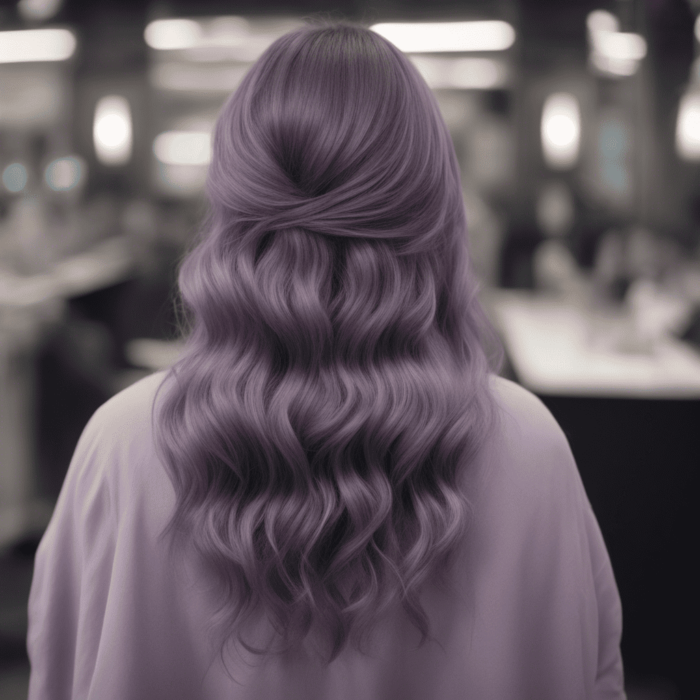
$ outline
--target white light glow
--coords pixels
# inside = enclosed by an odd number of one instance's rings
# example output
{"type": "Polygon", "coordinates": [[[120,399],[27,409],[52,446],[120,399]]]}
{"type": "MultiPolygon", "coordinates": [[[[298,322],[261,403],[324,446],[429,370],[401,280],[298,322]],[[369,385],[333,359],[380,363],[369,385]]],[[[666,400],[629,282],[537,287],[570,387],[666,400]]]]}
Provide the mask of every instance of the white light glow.
{"type": "Polygon", "coordinates": [[[698,42],[700,42],[700,15],[697,16],[694,26],[694,31],[695,37],[698,42]]]}
{"type": "Polygon", "coordinates": [[[145,41],[151,48],[159,50],[173,50],[190,48],[198,44],[202,35],[202,26],[197,22],[190,19],[179,18],[177,19],[169,19],[155,20],[147,25],[144,32],[145,41]]]}
{"type": "Polygon", "coordinates": [[[153,173],[154,177],[153,184],[157,190],[164,194],[184,198],[201,195],[205,187],[207,170],[204,166],[184,165],[170,165],[158,162],[153,173]]]}
{"type": "Polygon", "coordinates": [[[159,134],[155,139],[153,145],[153,152],[158,160],[167,165],[207,165],[211,159],[211,136],[208,132],[188,131],[169,131],[159,134]]]}
{"type": "Polygon", "coordinates": [[[21,192],[25,188],[28,181],[28,175],[27,168],[21,163],[11,163],[3,170],[2,177],[2,181],[5,187],[9,192],[16,193],[21,192]]]}
{"type": "Polygon", "coordinates": [[[675,141],[676,150],[679,156],[686,160],[696,161],[700,160],[700,93],[696,92],[687,93],[681,98],[676,126],[675,141]]]}
{"type": "Polygon", "coordinates": [[[596,10],[589,14],[587,20],[588,35],[591,52],[590,57],[590,63],[599,72],[613,76],[631,76],[638,70],[641,60],[647,55],[647,41],[639,34],[628,32],[619,32],[619,20],[612,13],[602,10],[596,10]]]}
{"type": "Polygon", "coordinates": [[[44,21],[56,15],[62,4],[62,0],[20,0],[17,4],[17,8],[20,15],[25,19],[32,21],[44,21]]]}
{"type": "Polygon", "coordinates": [[[610,76],[625,77],[633,75],[636,73],[639,67],[639,61],[628,59],[619,59],[611,58],[597,52],[592,52],[590,56],[590,62],[597,70],[610,76]]]}
{"type": "Polygon", "coordinates": [[[301,21],[287,18],[259,17],[252,19],[234,15],[213,17],[177,18],[157,20],[148,24],[144,33],[144,37],[149,47],[156,50],[177,51],[179,60],[200,63],[254,62],[279,36],[304,25],[301,21]]]}
{"type": "Polygon", "coordinates": [[[68,191],[73,189],[80,184],[84,176],[85,166],[83,159],[76,156],[71,156],[57,159],[47,165],[44,176],[47,185],[54,191],[68,191]]]}
{"type": "Polygon", "coordinates": [[[392,43],[401,50],[408,53],[426,53],[488,51],[496,51],[508,49],[515,42],[516,34],[512,26],[506,22],[498,20],[482,21],[415,23],[380,23],[369,27],[392,43]]]}
{"type": "Polygon", "coordinates": [[[507,67],[503,62],[489,58],[446,58],[422,56],[412,56],[411,60],[431,88],[436,89],[442,88],[453,89],[493,89],[506,86],[508,80],[508,72],[507,67]]]}
{"type": "Polygon", "coordinates": [[[619,31],[619,20],[610,12],[603,10],[596,10],[589,13],[586,21],[589,32],[596,32],[600,31],[615,32],[619,31]]]}
{"type": "Polygon", "coordinates": [[[560,170],[572,168],[578,159],[581,134],[581,120],[579,103],[575,96],[564,92],[551,94],[545,102],[542,113],[541,128],[541,136],[544,159],[549,167],[560,170]]]}
{"type": "Polygon", "coordinates": [[[69,29],[55,28],[8,31],[0,31],[0,63],[59,61],[66,60],[74,54],[77,43],[74,35],[69,29]]]}
{"type": "Polygon", "coordinates": [[[433,56],[412,56],[411,60],[420,73],[431,88],[449,88],[461,90],[491,90],[506,86],[508,82],[508,68],[502,61],[498,61],[491,58],[440,58],[433,56]]]}
{"type": "Polygon", "coordinates": [[[178,18],[158,20],[149,23],[145,29],[144,36],[147,44],[152,48],[158,50],[179,50],[206,47],[230,47],[248,39],[250,28],[249,22],[244,17],[230,16],[222,16],[204,20],[196,20],[184,18],[178,18]]]}
{"type": "Polygon", "coordinates": [[[616,32],[608,31],[597,31],[592,34],[593,50],[610,59],[624,61],[639,61],[647,54],[647,47],[645,39],[641,35],[634,33],[616,32]]]}
{"type": "Polygon", "coordinates": [[[93,127],[93,137],[96,154],[99,161],[105,165],[114,166],[124,165],[130,160],[133,142],[132,123],[131,112],[128,100],[124,96],[110,95],[100,99],[96,106],[93,127]]]}

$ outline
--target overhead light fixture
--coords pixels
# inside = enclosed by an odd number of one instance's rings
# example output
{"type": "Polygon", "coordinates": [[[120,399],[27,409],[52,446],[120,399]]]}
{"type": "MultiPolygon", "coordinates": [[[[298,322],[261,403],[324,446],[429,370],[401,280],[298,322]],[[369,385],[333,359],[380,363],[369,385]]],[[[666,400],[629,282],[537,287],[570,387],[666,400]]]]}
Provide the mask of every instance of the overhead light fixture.
{"type": "Polygon", "coordinates": [[[188,131],[168,131],[158,135],[153,142],[153,152],[159,161],[167,165],[189,165],[200,166],[207,165],[211,159],[211,136],[208,132],[188,131]]]}
{"type": "Polygon", "coordinates": [[[641,35],[634,33],[599,31],[594,33],[593,38],[593,46],[594,50],[607,58],[617,61],[639,61],[647,54],[647,47],[645,39],[641,35]]]}
{"type": "Polygon", "coordinates": [[[617,17],[608,11],[602,10],[595,10],[590,12],[586,21],[588,31],[592,33],[601,31],[614,32],[619,32],[619,21],[617,17]]]}
{"type": "Polygon", "coordinates": [[[675,146],[677,154],[684,160],[693,161],[700,161],[700,91],[691,91],[682,96],[680,101],[675,134],[675,146]]]}
{"type": "Polygon", "coordinates": [[[158,50],[181,50],[199,47],[229,47],[246,39],[250,33],[250,24],[245,18],[236,16],[223,16],[207,19],[176,18],[156,20],[148,24],[144,32],[145,41],[152,48],[158,50]]]}
{"type": "Polygon", "coordinates": [[[25,19],[31,21],[45,21],[56,15],[60,9],[62,4],[62,0],[19,0],[17,7],[19,14],[25,19]]]}
{"type": "Polygon", "coordinates": [[[144,38],[149,47],[157,51],[178,51],[178,60],[206,63],[225,62],[231,61],[249,63],[254,61],[278,38],[286,33],[304,25],[297,19],[286,17],[269,17],[247,18],[239,16],[219,16],[206,18],[175,18],[155,20],[147,25],[144,32],[144,38]]]}
{"type": "Polygon", "coordinates": [[[515,30],[508,22],[497,20],[478,21],[411,23],[381,23],[373,25],[369,28],[382,36],[402,51],[408,53],[476,52],[500,51],[508,49],[514,43],[516,36],[515,30]]]}
{"type": "Polygon", "coordinates": [[[581,128],[581,119],[579,103],[574,95],[563,92],[551,94],[544,103],[541,122],[541,137],[544,159],[549,167],[556,170],[564,170],[572,168],[577,162],[580,148],[581,128]]]}
{"type": "Polygon", "coordinates": [[[74,53],[77,45],[76,38],[70,30],[62,28],[43,28],[36,29],[5,31],[0,32],[0,63],[41,62],[61,61],[69,59],[74,53]]]}
{"type": "Polygon", "coordinates": [[[598,37],[597,45],[590,55],[590,63],[598,72],[615,77],[626,77],[634,75],[640,66],[641,60],[646,54],[646,42],[640,35],[629,33],[618,33],[598,37]]]}
{"type": "Polygon", "coordinates": [[[190,48],[197,45],[202,35],[202,27],[196,20],[182,18],[155,20],[147,25],[144,32],[145,41],[152,48],[158,50],[173,50],[190,48]]]}
{"type": "Polygon", "coordinates": [[[99,161],[107,166],[118,166],[126,164],[131,158],[133,140],[131,112],[128,100],[124,96],[110,95],[101,98],[96,106],[93,127],[93,137],[96,154],[99,161]]]}
{"type": "Polygon", "coordinates": [[[638,69],[641,61],[647,54],[647,45],[644,37],[636,33],[619,31],[619,21],[612,13],[602,10],[597,10],[590,13],[587,18],[588,35],[590,47],[590,63],[599,72],[615,77],[632,76],[638,69]]]}
{"type": "Polygon", "coordinates": [[[509,76],[507,67],[504,62],[490,58],[465,57],[461,58],[447,58],[428,56],[412,56],[411,60],[431,88],[436,89],[495,89],[507,86],[509,76]]]}

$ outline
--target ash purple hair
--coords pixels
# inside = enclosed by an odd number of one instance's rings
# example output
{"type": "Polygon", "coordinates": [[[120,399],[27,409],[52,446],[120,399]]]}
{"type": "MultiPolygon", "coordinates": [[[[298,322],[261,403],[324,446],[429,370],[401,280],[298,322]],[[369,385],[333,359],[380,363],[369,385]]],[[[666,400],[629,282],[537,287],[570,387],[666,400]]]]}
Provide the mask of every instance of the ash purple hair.
{"type": "Polygon", "coordinates": [[[481,342],[491,331],[477,299],[477,287],[469,260],[459,169],[451,139],[432,92],[400,50],[364,26],[342,22],[305,26],[278,39],[255,64],[224,107],[215,128],[207,190],[212,208],[202,235],[181,266],[178,285],[188,320],[186,351],[168,374],[155,416],[157,445],[177,492],[177,506],[166,531],[184,532],[221,582],[221,609],[229,640],[234,636],[253,654],[272,653],[243,641],[242,624],[262,609],[288,650],[303,641],[315,623],[326,636],[331,661],[371,629],[376,616],[398,601],[421,633],[421,645],[429,636],[429,622],[418,596],[424,583],[445,569],[461,542],[470,507],[457,482],[489,435],[496,415],[488,384],[489,362],[481,342]]]}

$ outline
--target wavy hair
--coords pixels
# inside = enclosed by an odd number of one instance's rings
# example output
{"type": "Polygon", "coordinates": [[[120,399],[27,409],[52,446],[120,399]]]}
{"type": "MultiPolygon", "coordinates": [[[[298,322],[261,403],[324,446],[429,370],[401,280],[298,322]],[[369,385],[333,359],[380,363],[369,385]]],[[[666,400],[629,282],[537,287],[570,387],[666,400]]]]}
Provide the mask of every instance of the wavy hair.
{"type": "Polygon", "coordinates": [[[207,188],[210,210],[205,227],[179,269],[179,294],[186,314],[186,350],[164,379],[155,416],[156,445],[176,490],[176,508],[165,532],[185,534],[221,583],[219,615],[229,640],[235,636],[253,654],[282,653],[244,641],[243,624],[264,610],[285,652],[304,641],[314,625],[325,635],[330,664],[352,640],[359,647],[379,614],[399,602],[426,642],[431,626],[418,596],[423,585],[448,567],[468,525],[470,508],[457,480],[490,434],[496,414],[488,387],[489,359],[484,349],[484,333],[494,335],[477,300],[478,289],[468,256],[466,222],[457,158],[434,96],[414,66],[395,46],[367,28],[348,22],[309,24],[276,40],[253,66],[222,109],[215,128],[207,188]]]}

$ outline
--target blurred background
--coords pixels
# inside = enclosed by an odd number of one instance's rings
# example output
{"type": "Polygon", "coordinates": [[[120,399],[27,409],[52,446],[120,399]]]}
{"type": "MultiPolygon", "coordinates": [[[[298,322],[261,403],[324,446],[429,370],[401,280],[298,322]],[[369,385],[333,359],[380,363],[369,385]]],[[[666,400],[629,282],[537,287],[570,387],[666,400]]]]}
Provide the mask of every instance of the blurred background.
{"type": "Polygon", "coordinates": [[[210,131],[219,109],[252,63],[273,40],[311,16],[362,21],[406,51],[433,89],[451,131],[461,167],[472,254],[482,285],[482,300],[507,349],[506,375],[542,397],[567,434],[610,552],[624,606],[623,652],[630,700],[700,698],[697,664],[697,577],[690,563],[697,557],[697,474],[700,463],[700,20],[700,0],[346,0],[330,6],[314,0],[177,0],[153,3],[123,0],[0,0],[0,699],[26,698],[29,669],[25,650],[26,606],[36,545],[50,517],[78,437],[96,407],[145,374],[169,366],[180,350],[172,305],[176,266],[206,210],[202,192],[210,150],[210,131]]]}

